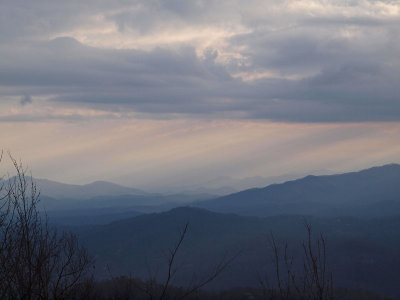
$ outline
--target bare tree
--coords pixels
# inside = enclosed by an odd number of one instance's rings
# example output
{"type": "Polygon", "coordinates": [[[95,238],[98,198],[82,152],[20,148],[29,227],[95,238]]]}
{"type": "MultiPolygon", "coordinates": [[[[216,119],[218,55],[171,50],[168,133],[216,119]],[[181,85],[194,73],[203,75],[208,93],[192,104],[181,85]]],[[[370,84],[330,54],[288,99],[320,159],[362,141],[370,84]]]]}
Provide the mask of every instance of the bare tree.
{"type": "Polygon", "coordinates": [[[174,246],[168,249],[167,260],[167,267],[164,280],[159,281],[155,273],[153,273],[149,268],[149,277],[145,280],[139,280],[132,277],[112,277],[110,270],[109,272],[113,281],[117,283],[117,285],[125,291],[124,299],[134,299],[135,296],[141,299],[146,298],[150,300],[161,300],[172,299],[181,300],[186,299],[198,292],[205,286],[215,279],[241,254],[239,253],[230,256],[225,255],[214,265],[206,275],[200,278],[195,273],[186,287],[178,287],[172,284],[179,270],[179,266],[177,264],[177,257],[181,249],[189,229],[189,223],[187,222],[183,227],[174,246]]]}
{"type": "Polygon", "coordinates": [[[305,227],[307,234],[307,238],[301,244],[301,250],[302,256],[300,260],[301,266],[299,267],[294,258],[289,252],[289,248],[287,242],[280,248],[273,234],[271,234],[270,243],[273,254],[275,285],[271,280],[259,278],[259,281],[263,289],[264,298],[270,300],[278,299],[282,300],[295,299],[318,300],[330,300],[334,299],[332,273],[328,271],[327,266],[326,240],[322,233],[314,238],[312,232],[311,224],[305,222],[305,227]]]}
{"type": "Polygon", "coordinates": [[[303,271],[304,276],[303,280],[304,284],[304,291],[309,295],[309,299],[326,300],[333,299],[333,284],[332,273],[327,270],[327,264],[326,241],[325,237],[320,233],[316,239],[312,240],[312,231],[310,223],[304,223],[307,231],[307,240],[302,242],[303,254],[303,271]]]}
{"type": "MultiPolygon", "coordinates": [[[[211,282],[219,276],[240,254],[240,252],[236,254],[231,256],[226,255],[216,264],[213,267],[207,275],[201,279],[197,280],[196,279],[197,276],[194,274],[190,283],[180,294],[175,297],[177,300],[181,300],[186,298],[195,293],[211,282]]],[[[177,254],[184,240],[188,230],[189,224],[190,223],[186,223],[183,229],[177,242],[173,248],[169,249],[168,268],[167,276],[165,281],[162,285],[162,292],[159,300],[167,299],[167,294],[168,288],[170,284],[178,269],[175,263],[177,254]]]]}
{"type": "Polygon", "coordinates": [[[38,206],[40,199],[40,194],[31,176],[26,176],[26,169],[10,155],[9,156],[15,171],[15,176],[2,181],[0,192],[0,299],[65,299],[72,295],[88,273],[91,261],[86,249],[79,244],[76,236],[70,233],[60,232],[48,225],[47,217],[40,213],[38,206]]]}

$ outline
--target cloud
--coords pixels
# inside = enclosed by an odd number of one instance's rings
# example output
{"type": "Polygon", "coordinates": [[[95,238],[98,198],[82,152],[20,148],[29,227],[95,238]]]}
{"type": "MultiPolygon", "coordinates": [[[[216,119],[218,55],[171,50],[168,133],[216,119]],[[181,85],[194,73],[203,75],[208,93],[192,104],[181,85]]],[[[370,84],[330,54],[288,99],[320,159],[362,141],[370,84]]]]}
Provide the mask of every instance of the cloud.
{"type": "Polygon", "coordinates": [[[27,104],[31,104],[33,102],[31,96],[29,95],[25,95],[21,97],[20,104],[23,106],[27,104]]]}
{"type": "Polygon", "coordinates": [[[29,163],[36,176],[77,183],[87,182],[101,178],[128,184],[147,186],[162,183],[173,186],[177,182],[189,184],[210,178],[208,174],[244,176],[271,175],[327,169],[342,172],[399,160],[400,88],[400,4],[396,1],[358,0],[284,0],[280,1],[248,0],[245,6],[241,0],[192,0],[104,1],[2,0],[0,5],[0,115],[2,144],[29,163]]]}
{"type": "Polygon", "coordinates": [[[325,1],[285,1],[281,2],[249,1],[245,9],[240,1],[131,1],[68,3],[61,5],[51,1],[41,0],[33,6],[22,1],[4,1],[0,8],[6,13],[0,22],[0,36],[5,42],[0,47],[0,83],[3,97],[28,94],[20,103],[30,103],[31,97],[46,97],[47,104],[56,107],[83,107],[105,113],[130,112],[127,116],[142,114],[149,118],[169,117],[265,119],[294,122],[336,122],[391,121],[400,119],[399,85],[400,63],[398,56],[400,49],[400,4],[390,1],[325,1]]]}

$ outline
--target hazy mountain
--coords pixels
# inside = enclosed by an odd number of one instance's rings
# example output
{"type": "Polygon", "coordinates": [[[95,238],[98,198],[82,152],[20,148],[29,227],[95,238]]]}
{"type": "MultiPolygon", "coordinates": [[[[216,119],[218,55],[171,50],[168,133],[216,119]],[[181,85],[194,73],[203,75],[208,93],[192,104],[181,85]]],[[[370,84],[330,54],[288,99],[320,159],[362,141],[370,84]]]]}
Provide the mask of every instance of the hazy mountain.
{"type": "MultiPolygon", "coordinates": [[[[263,187],[271,184],[280,183],[290,180],[296,179],[302,176],[298,174],[283,174],[285,175],[268,177],[258,176],[239,178],[228,176],[220,176],[201,181],[191,184],[182,184],[182,186],[168,186],[156,188],[157,191],[161,193],[183,193],[187,194],[200,193],[207,193],[222,196],[237,192],[246,189],[258,187],[263,187]]],[[[329,171],[314,171],[319,174],[322,172],[323,174],[330,173],[329,171]]],[[[154,190],[154,187],[148,186],[148,190],[154,190]]]]}
{"type": "Polygon", "coordinates": [[[39,209],[44,209],[49,217],[51,222],[58,225],[77,225],[100,224],[106,224],[111,222],[145,213],[150,213],[166,211],[176,207],[189,204],[189,203],[214,197],[206,194],[182,195],[184,194],[171,195],[149,194],[147,195],[131,195],[109,196],[101,196],[83,200],[79,199],[58,199],[45,196],[41,196],[39,209]]]}
{"type": "MultiPolygon", "coordinates": [[[[33,179],[41,193],[41,200],[40,207],[52,212],[54,214],[63,215],[63,222],[70,223],[66,219],[68,215],[63,211],[74,211],[83,210],[89,214],[90,210],[95,210],[108,209],[109,211],[124,209],[130,211],[157,212],[170,209],[178,206],[196,201],[215,198],[216,194],[210,194],[199,191],[190,193],[170,194],[162,194],[145,192],[141,190],[127,187],[104,181],[98,181],[85,185],[78,185],[66,184],[45,179],[37,179],[33,179]]],[[[114,212],[103,220],[115,220],[116,216],[114,212]]],[[[92,216],[87,215],[89,219],[97,218],[96,214],[92,216]]],[[[71,219],[77,219],[77,216],[71,215],[71,219]]],[[[132,214],[124,216],[132,216],[132,214]]]]}
{"type": "Polygon", "coordinates": [[[227,186],[223,186],[219,187],[213,188],[200,187],[184,189],[180,194],[191,195],[205,194],[217,196],[222,196],[238,192],[239,190],[240,189],[235,189],[231,187],[227,186]]]}
{"type": "MultiPolygon", "coordinates": [[[[272,231],[280,246],[286,240],[295,258],[301,253],[301,242],[306,236],[304,226],[304,217],[296,216],[279,216],[266,218],[250,217],[213,213],[202,209],[186,208],[178,208],[164,213],[144,215],[112,223],[104,226],[84,227],[79,228],[79,235],[96,258],[98,276],[108,277],[110,272],[114,274],[134,274],[145,278],[150,273],[161,278],[166,272],[166,254],[169,248],[174,246],[185,223],[189,222],[189,230],[177,258],[178,274],[175,282],[183,285],[192,278],[194,272],[200,277],[208,273],[221,258],[239,253],[242,253],[227,270],[209,287],[220,289],[241,286],[258,286],[258,275],[273,272],[272,255],[268,240],[272,231]]],[[[332,269],[336,286],[368,289],[372,289],[387,295],[400,295],[398,280],[400,276],[400,260],[398,254],[400,250],[400,217],[372,219],[339,218],[323,219],[308,217],[315,234],[323,233],[327,241],[328,262],[332,269]]]]}
{"type": "Polygon", "coordinates": [[[146,195],[147,193],[141,190],[127,187],[105,181],[97,181],[89,184],[83,185],[66,184],[45,179],[35,179],[34,180],[39,188],[42,195],[53,198],[62,199],[87,199],[100,196],[108,196],[131,195],[146,195]]]}
{"type": "Polygon", "coordinates": [[[280,184],[275,184],[262,188],[254,188],[214,199],[196,203],[196,206],[219,212],[227,212],[245,215],[266,216],[285,214],[298,214],[328,216],[350,215],[355,216],[377,216],[396,215],[400,210],[400,165],[391,164],[361,171],[336,175],[310,176],[280,184]]]}
{"type": "Polygon", "coordinates": [[[124,208],[117,208],[92,208],[88,209],[82,208],[76,209],[54,210],[46,211],[46,215],[48,216],[50,222],[58,226],[71,226],[94,225],[98,225],[111,223],[111,222],[140,215],[141,213],[130,209],[124,208]]]}

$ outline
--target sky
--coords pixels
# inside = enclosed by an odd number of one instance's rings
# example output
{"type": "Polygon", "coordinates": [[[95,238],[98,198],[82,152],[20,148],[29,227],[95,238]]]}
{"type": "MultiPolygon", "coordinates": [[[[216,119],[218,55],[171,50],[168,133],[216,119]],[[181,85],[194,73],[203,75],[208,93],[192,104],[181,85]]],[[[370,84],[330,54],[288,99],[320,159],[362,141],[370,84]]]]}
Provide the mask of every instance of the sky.
{"type": "Polygon", "coordinates": [[[272,177],[288,174],[306,174],[314,172],[345,172],[388,163],[400,163],[400,2],[369,0],[303,0],[293,1],[185,0],[109,1],[1,0],[0,8],[0,147],[22,161],[36,177],[81,184],[97,180],[107,180],[126,185],[146,188],[193,185],[222,176],[241,178],[256,176],[272,177]]]}

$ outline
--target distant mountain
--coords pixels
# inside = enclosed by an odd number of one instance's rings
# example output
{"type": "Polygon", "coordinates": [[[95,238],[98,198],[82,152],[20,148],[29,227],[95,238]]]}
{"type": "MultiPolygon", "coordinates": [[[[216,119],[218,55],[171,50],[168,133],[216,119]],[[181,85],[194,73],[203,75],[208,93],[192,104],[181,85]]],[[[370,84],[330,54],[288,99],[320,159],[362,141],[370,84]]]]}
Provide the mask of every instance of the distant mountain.
{"type": "MultiPolygon", "coordinates": [[[[208,287],[221,289],[242,286],[258,287],[258,276],[267,274],[274,277],[271,248],[268,242],[271,233],[273,233],[279,245],[287,241],[294,256],[302,253],[301,242],[307,236],[304,227],[304,216],[279,216],[266,218],[250,217],[215,213],[205,210],[185,207],[175,209],[163,213],[144,215],[115,222],[102,226],[80,227],[75,229],[92,254],[96,257],[97,267],[97,276],[108,278],[110,273],[116,275],[125,274],[146,277],[150,274],[161,277],[166,274],[166,254],[170,248],[174,246],[185,223],[189,222],[189,230],[177,258],[178,271],[175,283],[186,285],[196,272],[197,279],[206,275],[221,258],[241,253],[231,266],[215,281],[208,287]]],[[[383,294],[400,296],[400,287],[397,282],[400,277],[400,262],[398,254],[400,250],[400,216],[375,219],[340,218],[324,219],[312,217],[307,218],[315,234],[323,233],[327,241],[328,262],[333,271],[335,286],[372,289],[383,294]]]]}
{"type": "Polygon", "coordinates": [[[218,212],[235,213],[243,215],[266,216],[285,214],[317,215],[322,216],[338,216],[342,215],[371,217],[378,216],[396,215],[400,210],[400,165],[392,164],[379,167],[375,167],[361,171],[336,175],[310,176],[280,184],[275,184],[262,188],[254,188],[214,199],[196,203],[195,206],[218,212]]]}
{"type": "MultiPolygon", "coordinates": [[[[298,174],[284,174],[286,175],[267,177],[257,176],[241,178],[237,178],[228,176],[224,176],[212,177],[205,181],[200,181],[194,184],[178,186],[169,186],[159,189],[159,192],[164,193],[183,193],[187,194],[200,193],[198,192],[223,196],[241,191],[246,189],[266,186],[271,184],[280,183],[290,180],[296,179],[302,177],[298,174]]],[[[330,171],[315,171],[315,173],[319,174],[323,172],[323,174],[331,173],[330,171]]],[[[148,188],[152,190],[152,187],[148,188]]]]}
{"type": "Polygon", "coordinates": [[[66,198],[58,199],[45,196],[41,196],[40,206],[49,211],[77,210],[79,209],[83,210],[110,209],[108,210],[117,209],[134,210],[140,212],[156,212],[165,211],[178,206],[186,205],[190,203],[208,199],[216,197],[214,195],[204,194],[192,194],[194,195],[180,194],[165,195],[159,194],[148,194],[144,195],[135,195],[99,196],[87,199],[73,198],[70,199],[66,198]]]}
{"type": "Polygon", "coordinates": [[[33,178],[40,190],[42,195],[53,198],[60,199],[88,199],[100,196],[108,196],[131,195],[146,195],[147,193],[141,190],[127,187],[105,181],[97,181],[89,184],[83,185],[66,184],[45,179],[39,179],[33,178]]]}
{"type": "Polygon", "coordinates": [[[191,195],[205,194],[217,196],[222,196],[234,193],[239,191],[241,189],[235,189],[231,187],[227,186],[221,186],[223,187],[215,188],[209,188],[201,187],[188,189],[184,189],[180,194],[191,195]]]}
{"type": "MultiPolygon", "coordinates": [[[[119,210],[123,208],[132,211],[156,212],[169,209],[196,201],[215,198],[216,194],[211,194],[200,191],[190,193],[168,194],[151,193],[136,189],[123,186],[105,181],[98,181],[84,185],[78,185],[66,184],[45,179],[37,179],[33,179],[41,193],[41,207],[49,211],[58,211],[57,214],[65,210],[71,211],[80,209],[88,211],[91,209],[97,210],[106,208],[110,210],[115,209],[119,210]]],[[[110,216],[113,220],[115,218],[110,216]]]]}
{"type": "Polygon", "coordinates": [[[71,226],[94,225],[102,225],[110,223],[119,220],[123,219],[137,216],[143,214],[132,209],[122,208],[117,208],[82,208],[74,209],[54,210],[46,211],[46,214],[50,223],[59,226],[71,226]]]}
{"type": "MultiPolygon", "coordinates": [[[[400,165],[392,164],[387,166],[376,167],[357,172],[335,175],[315,176],[311,175],[303,178],[279,184],[275,184],[262,188],[255,188],[231,194],[221,197],[206,193],[202,190],[177,194],[163,194],[149,193],[136,189],[122,186],[108,182],[100,181],[85,185],[70,185],[43,179],[34,179],[41,192],[41,206],[48,211],[72,210],[83,209],[87,211],[101,209],[112,209],[132,211],[139,213],[159,212],[183,205],[190,205],[218,212],[254,216],[269,216],[287,214],[324,216],[345,216],[374,217],[396,215],[400,210],[400,165]]],[[[117,214],[113,213],[108,217],[103,220],[116,220],[117,214]]],[[[122,214],[121,217],[130,216],[122,214]]]]}

